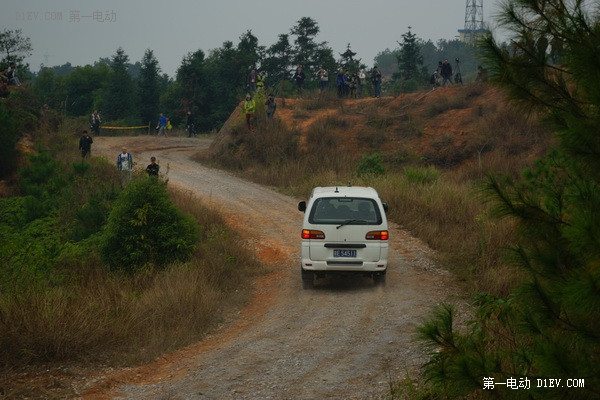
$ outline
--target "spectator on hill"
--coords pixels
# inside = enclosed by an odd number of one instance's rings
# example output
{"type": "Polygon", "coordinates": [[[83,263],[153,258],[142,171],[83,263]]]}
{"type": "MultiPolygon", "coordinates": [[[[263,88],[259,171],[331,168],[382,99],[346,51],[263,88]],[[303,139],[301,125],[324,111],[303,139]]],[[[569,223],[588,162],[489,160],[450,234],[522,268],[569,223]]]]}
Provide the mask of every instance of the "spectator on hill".
{"type": "Polygon", "coordinates": [[[338,98],[340,98],[344,97],[344,92],[346,84],[346,76],[344,70],[340,68],[336,76],[336,83],[338,98]]]}
{"type": "Polygon", "coordinates": [[[302,96],[303,88],[303,84],[305,79],[305,75],[303,71],[301,66],[298,66],[293,76],[294,81],[296,82],[297,88],[297,93],[300,98],[302,96]]]}
{"type": "Polygon", "coordinates": [[[128,183],[131,179],[133,167],[133,159],[131,154],[127,152],[126,148],[123,148],[121,154],[120,152],[117,158],[117,168],[121,173],[121,187],[128,183]]]}
{"type": "Polygon", "coordinates": [[[364,84],[366,76],[363,70],[362,69],[358,72],[357,76],[358,96],[361,98],[365,97],[364,96],[364,84]]]}
{"type": "Polygon", "coordinates": [[[93,110],[93,112],[90,116],[89,120],[90,124],[90,128],[94,134],[96,136],[100,136],[100,132],[99,129],[101,121],[100,116],[97,110],[93,110]]]}
{"type": "Polygon", "coordinates": [[[448,59],[444,60],[441,66],[441,73],[442,81],[441,86],[446,86],[447,82],[452,83],[452,77],[453,73],[452,71],[452,67],[448,61],[448,59]]]}
{"type": "Polygon", "coordinates": [[[276,110],[276,104],[275,99],[273,94],[271,92],[268,97],[265,103],[266,107],[266,114],[267,120],[272,120],[274,116],[274,114],[276,110]]]}
{"type": "Polygon", "coordinates": [[[7,76],[9,80],[9,85],[11,85],[20,86],[21,84],[19,78],[18,79],[16,72],[15,65],[14,63],[10,63],[10,67],[7,76]]]}
{"type": "Polygon", "coordinates": [[[328,87],[329,83],[328,74],[324,67],[320,67],[319,71],[316,74],[319,80],[320,88],[320,92],[321,92],[325,91],[328,87]]]}
{"type": "Polygon", "coordinates": [[[250,93],[254,93],[256,91],[257,87],[257,77],[256,70],[252,69],[249,74],[248,78],[248,82],[247,86],[250,93]]]}
{"type": "Polygon", "coordinates": [[[374,90],[373,96],[377,98],[381,97],[381,89],[382,75],[380,71],[377,66],[374,66],[374,68],[371,75],[371,79],[373,86],[373,92],[374,90]]]}
{"type": "Polygon", "coordinates": [[[257,81],[256,85],[257,87],[257,91],[262,92],[264,91],[265,84],[266,82],[266,78],[265,71],[261,71],[257,76],[257,81]]]}
{"type": "Polygon", "coordinates": [[[350,79],[350,74],[348,70],[347,69],[344,75],[345,83],[343,90],[343,93],[344,97],[349,97],[350,91],[351,82],[350,79]]]}
{"type": "Polygon", "coordinates": [[[156,159],[153,155],[150,159],[150,164],[146,167],[146,171],[149,177],[158,177],[159,171],[160,166],[156,163],[156,159]]]}
{"type": "Polygon", "coordinates": [[[254,100],[250,94],[247,94],[243,105],[243,109],[245,114],[246,122],[247,126],[249,130],[254,130],[254,126],[255,114],[256,105],[254,100]]]}
{"type": "Polygon", "coordinates": [[[350,98],[357,98],[356,91],[358,84],[358,77],[356,72],[353,72],[350,76],[349,84],[350,94],[350,98]]]}
{"type": "Polygon", "coordinates": [[[87,130],[84,130],[80,139],[79,144],[79,149],[81,152],[82,158],[89,157],[91,157],[91,146],[93,142],[93,138],[89,135],[87,130]]]}

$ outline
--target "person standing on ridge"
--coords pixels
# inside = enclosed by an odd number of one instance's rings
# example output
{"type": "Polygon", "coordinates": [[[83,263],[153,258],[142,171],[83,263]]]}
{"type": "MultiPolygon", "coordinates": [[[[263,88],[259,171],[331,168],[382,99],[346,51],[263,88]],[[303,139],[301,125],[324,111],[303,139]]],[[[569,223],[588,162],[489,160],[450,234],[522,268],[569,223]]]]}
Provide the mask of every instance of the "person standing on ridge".
{"type": "Polygon", "coordinates": [[[301,97],[303,92],[303,84],[305,79],[305,75],[303,71],[301,66],[298,66],[294,74],[293,78],[296,83],[297,87],[297,93],[299,97],[301,97]]]}
{"type": "Polygon", "coordinates": [[[246,122],[248,129],[253,131],[254,129],[255,111],[256,107],[255,102],[250,94],[247,94],[243,105],[243,109],[245,114],[246,122]]]}
{"type": "Polygon", "coordinates": [[[268,97],[265,103],[266,109],[266,116],[267,120],[271,120],[273,119],[276,108],[276,104],[275,99],[273,94],[271,92],[268,97]]]}
{"type": "Polygon", "coordinates": [[[329,83],[328,74],[324,67],[320,67],[320,68],[316,75],[319,79],[320,85],[320,91],[321,93],[327,90],[329,83]]]}
{"type": "Polygon", "coordinates": [[[442,79],[441,87],[446,86],[446,83],[452,83],[452,76],[453,74],[452,67],[448,61],[448,59],[444,60],[441,66],[441,74],[443,81],[442,79]]]}
{"type": "Polygon", "coordinates": [[[379,98],[381,95],[381,89],[382,75],[380,71],[377,66],[374,66],[374,68],[371,75],[371,79],[373,86],[374,93],[374,97],[379,98]]]}

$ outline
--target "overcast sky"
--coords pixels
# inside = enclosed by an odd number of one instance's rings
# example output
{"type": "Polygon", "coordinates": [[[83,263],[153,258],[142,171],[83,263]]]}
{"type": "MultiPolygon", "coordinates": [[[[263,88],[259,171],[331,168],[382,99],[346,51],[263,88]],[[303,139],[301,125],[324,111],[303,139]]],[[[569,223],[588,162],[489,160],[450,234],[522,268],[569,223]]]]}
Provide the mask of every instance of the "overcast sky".
{"type": "MultiPolygon", "coordinates": [[[[279,34],[289,34],[291,28],[303,17],[310,17],[316,21],[320,29],[316,42],[328,42],[337,60],[349,42],[351,48],[364,63],[371,66],[376,55],[386,49],[395,50],[410,25],[414,35],[425,40],[454,39],[464,27],[466,0],[272,0],[169,0],[165,1],[151,0],[20,0],[4,2],[0,16],[0,29],[22,29],[23,35],[32,39],[33,53],[27,60],[32,71],[37,71],[42,63],[48,66],[61,65],[69,61],[73,66],[92,64],[101,57],[113,57],[118,47],[122,47],[132,63],[140,61],[146,49],[153,50],[162,71],[173,77],[184,56],[199,49],[206,53],[222,46],[223,42],[230,41],[237,45],[240,36],[249,30],[257,37],[260,45],[268,47],[276,42],[279,34]]],[[[483,0],[484,23],[493,24],[493,17],[501,0],[483,0]]]]}

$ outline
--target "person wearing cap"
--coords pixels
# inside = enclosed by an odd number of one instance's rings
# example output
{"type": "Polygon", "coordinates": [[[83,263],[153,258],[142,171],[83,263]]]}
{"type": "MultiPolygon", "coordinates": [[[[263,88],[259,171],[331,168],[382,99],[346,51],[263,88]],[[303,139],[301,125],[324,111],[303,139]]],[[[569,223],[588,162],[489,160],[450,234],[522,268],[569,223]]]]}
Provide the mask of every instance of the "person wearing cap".
{"type": "Polygon", "coordinates": [[[154,177],[152,176],[158,177],[159,170],[160,166],[156,163],[156,159],[153,155],[150,159],[151,163],[146,167],[146,171],[149,177],[154,177]]]}
{"type": "Polygon", "coordinates": [[[246,117],[246,122],[248,129],[253,130],[254,130],[254,125],[255,111],[256,107],[255,102],[250,94],[247,94],[243,105],[243,109],[246,117]]]}

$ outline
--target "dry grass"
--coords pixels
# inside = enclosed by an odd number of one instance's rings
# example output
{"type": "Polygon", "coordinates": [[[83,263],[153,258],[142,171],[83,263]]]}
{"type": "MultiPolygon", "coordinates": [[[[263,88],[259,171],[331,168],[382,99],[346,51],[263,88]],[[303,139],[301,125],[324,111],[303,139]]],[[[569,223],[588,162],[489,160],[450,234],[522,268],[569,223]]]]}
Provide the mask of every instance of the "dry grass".
{"type": "Polygon", "coordinates": [[[0,296],[0,333],[1,343],[0,360],[5,367],[23,365],[29,362],[68,360],[107,362],[114,364],[134,364],[148,361],[161,354],[198,340],[230,311],[239,308],[249,297],[249,279],[263,272],[251,250],[239,245],[239,238],[226,227],[220,216],[186,194],[173,192],[172,196],[178,207],[195,216],[203,230],[202,242],[191,261],[181,265],[174,265],[163,271],[149,269],[138,275],[117,275],[109,272],[101,266],[98,257],[89,257],[87,265],[80,265],[65,285],[58,287],[40,284],[30,286],[27,291],[13,297],[0,296]]]}

